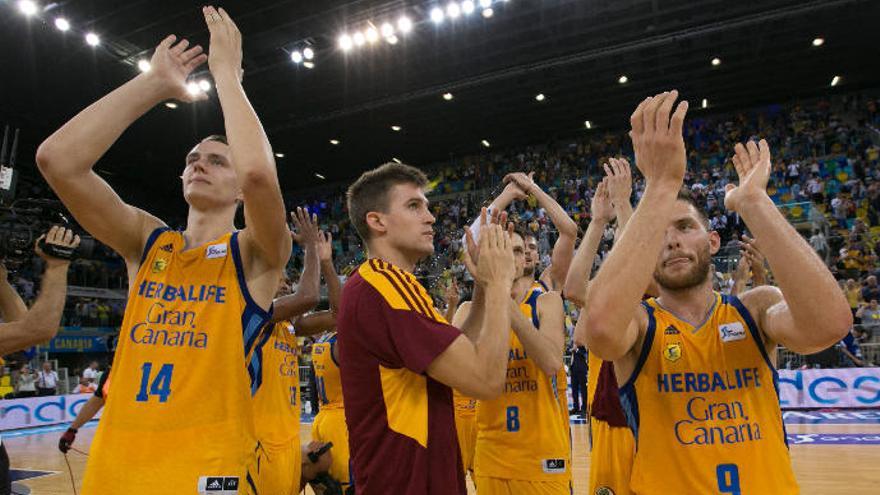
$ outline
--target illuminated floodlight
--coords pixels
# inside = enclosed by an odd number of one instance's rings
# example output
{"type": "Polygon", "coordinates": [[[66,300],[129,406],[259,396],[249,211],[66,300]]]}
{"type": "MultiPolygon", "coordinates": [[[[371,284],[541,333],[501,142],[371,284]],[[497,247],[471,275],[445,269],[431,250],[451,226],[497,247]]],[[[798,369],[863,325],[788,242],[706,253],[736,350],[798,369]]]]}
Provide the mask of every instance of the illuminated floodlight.
{"type": "Polygon", "coordinates": [[[702,99],[702,103],[701,105],[704,109],[708,107],[708,100],[705,98],[702,99]]]}
{"type": "Polygon", "coordinates": [[[461,3],[461,10],[463,14],[468,15],[472,14],[474,12],[475,8],[474,2],[471,0],[466,0],[461,3]]]}
{"type": "Polygon", "coordinates": [[[189,82],[186,86],[187,91],[191,96],[195,96],[199,94],[200,94],[201,90],[198,83],[194,82],[189,82]]]}
{"type": "Polygon", "coordinates": [[[198,86],[201,91],[206,92],[210,90],[211,88],[211,84],[209,81],[205,80],[201,80],[198,82],[198,86]]]}
{"type": "Polygon", "coordinates": [[[58,17],[60,18],[56,18],[54,23],[57,29],[61,31],[68,31],[70,28],[70,24],[68,20],[64,18],[58,17]]]}
{"type": "Polygon", "coordinates": [[[365,32],[365,37],[367,42],[372,43],[376,42],[379,38],[379,34],[375,27],[370,26],[365,32]]]}
{"type": "Polygon", "coordinates": [[[443,99],[447,101],[451,101],[454,97],[452,93],[447,92],[442,95],[443,99]]]}
{"type": "Polygon", "coordinates": [[[275,157],[280,158],[284,158],[286,154],[277,152],[274,154],[275,157]]]}
{"type": "Polygon", "coordinates": [[[34,1],[30,0],[20,0],[17,5],[20,12],[26,16],[31,16],[37,13],[38,9],[37,5],[34,1]]]}
{"type": "Polygon", "coordinates": [[[544,94],[542,93],[539,94],[535,96],[536,101],[541,102],[545,100],[546,98],[544,94]]]}
{"type": "Polygon", "coordinates": [[[838,85],[841,79],[840,76],[836,75],[832,78],[831,82],[831,86],[833,87],[838,85]]]}
{"type": "Polygon", "coordinates": [[[620,84],[624,84],[628,82],[628,77],[625,75],[621,75],[618,80],[618,81],[620,84]]]}
{"type": "Polygon", "coordinates": [[[825,41],[824,38],[818,37],[816,38],[814,38],[812,42],[812,46],[817,47],[819,47],[823,45],[825,41]]]}
{"type": "Polygon", "coordinates": [[[91,46],[96,46],[100,44],[100,39],[98,35],[92,32],[88,32],[85,36],[86,43],[91,46]]]}
{"type": "Polygon", "coordinates": [[[318,179],[325,180],[326,178],[326,177],[319,173],[314,173],[315,177],[320,178],[318,179]]]}
{"type": "Polygon", "coordinates": [[[384,22],[386,23],[383,23],[380,29],[382,36],[386,38],[391,36],[394,35],[394,27],[388,22],[384,22]]]}
{"type": "Polygon", "coordinates": [[[301,63],[303,60],[303,54],[298,50],[294,50],[290,55],[291,61],[297,64],[301,63]]]}
{"type": "Polygon", "coordinates": [[[361,46],[365,44],[366,40],[366,39],[365,35],[361,32],[357,32],[353,35],[352,39],[356,47],[357,46],[361,46]]]}
{"type": "Polygon", "coordinates": [[[330,142],[330,144],[336,146],[340,144],[340,141],[336,139],[332,139],[328,142],[330,142]]]}
{"type": "Polygon", "coordinates": [[[487,8],[482,11],[482,16],[485,18],[491,18],[494,14],[494,10],[491,8],[487,8]]]}
{"type": "Polygon", "coordinates": [[[314,59],[314,50],[310,47],[305,47],[302,52],[303,58],[306,60],[310,60],[314,59]]]}
{"type": "Polygon", "coordinates": [[[387,36],[386,40],[389,44],[394,45],[396,45],[398,42],[399,41],[396,35],[392,35],[388,37],[387,36]]]}
{"type": "Polygon", "coordinates": [[[489,142],[485,139],[484,138],[481,142],[481,143],[484,147],[489,148],[491,146],[489,142]]]}
{"type": "Polygon", "coordinates": [[[592,124],[591,121],[587,120],[584,122],[586,129],[590,129],[592,128],[592,124]]]}
{"type": "Polygon", "coordinates": [[[443,22],[445,15],[440,7],[436,7],[431,10],[430,17],[435,24],[439,24],[443,22]]]}
{"type": "Polygon", "coordinates": [[[402,130],[401,126],[397,125],[392,125],[391,128],[393,131],[398,132],[402,130]]]}
{"type": "Polygon", "coordinates": [[[338,42],[339,47],[343,50],[347,51],[351,49],[353,45],[353,41],[350,35],[344,34],[339,37],[338,42]]]}
{"type": "Polygon", "coordinates": [[[711,60],[711,65],[714,66],[719,66],[721,63],[721,59],[717,57],[716,57],[711,60]]]}
{"type": "Polygon", "coordinates": [[[411,31],[413,26],[412,22],[409,18],[405,16],[401,16],[398,20],[397,24],[398,28],[401,32],[405,34],[411,31]]]}
{"type": "Polygon", "coordinates": [[[315,67],[315,63],[312,61],[305,61],[303,64],[303,66],[307,69],[312,69],[315,67]]]}
{"type": "Polygon", "coordinates": [[[138,61],[137,66],[140,71],[146,73],[144,72],[149,72],[151,69],[151,65],[149,61],[145,59],[142,59],[138,61]]]}
{"type": "Polygon", "coordinates": [[[446,12],[447,16],[452,19],[455,19],[459,17],[461,13],[461,8],[459,4],[455,2],[451,2],[451,3],[447,5],[446,12]]]}
{"type": "Polygon", "coordinates": [[[175,109],[178,107],[177,103],[173,102],[167,102],[166,101],[165,106],[170,109],[175,109]]]}
{"type": "Polygon", "coordinates": [[[402,162],[399,158],[393,157],[392,156],[392,161],[399,164],[402,164],[402,162]]]}
{"type": "Polygon", "coordinates": [[[492,3],[492,0],[479,0],[479,3],[480,7],[485,8],[483,9],[491,7],[492,3]]]}

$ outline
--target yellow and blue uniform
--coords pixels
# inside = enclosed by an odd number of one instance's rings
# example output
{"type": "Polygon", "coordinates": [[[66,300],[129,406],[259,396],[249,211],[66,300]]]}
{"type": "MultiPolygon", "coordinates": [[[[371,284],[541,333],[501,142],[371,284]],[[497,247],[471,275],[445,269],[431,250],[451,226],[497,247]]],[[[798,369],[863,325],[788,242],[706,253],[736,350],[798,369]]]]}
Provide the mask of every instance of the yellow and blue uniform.
{"type": "Polygon", "coordinates": [[[591,461],[589,473],[589,494],[598,494],[631,495],[629,486],[635,449],[635,443],[632,432],[628,427],[625,415],[620,404],[619,392],[612,362],[602,360],[593,353],[588,352],[588,384],[587,399],[590,423],[590,443],[591,461]]]}
{"type": "Polygon", "coordinates": [[[249,370],[254,377],[253,390],[253,402],[256,437],[255,458],[248,468],[247,481],[250,493],[262,495],[293,495],[299,493],[302,464],[302,457],[300,441],[300,419],[298,345],[293,325],[287,320],[266,326],[248,361],[249,370]]]}
{"type": "MultiPolygon", "coordinates": [[[[477,438],[474,464],[477,490],[480,495],[512,494],[535,495],[551,494],[566,495],[571,494],[571,451],[567,412],[559,410],[563,407],[559,394],[559,375],[548,376],[529,358],[515,333],[511,330],[506,383],[503,394],[497,399],[477,402],[477,438]]],[[[536,301],[543,292],[531,289],[520,306],[521,311],[540,329],[536,301]]]]}
{"type": "Polygon", "coordinates": [[[329,473],[331,477],[342,484],[344,489],[350,482],[349,474],[350,460],[347,425],[346,424],[340,372],[340,368],[333,355],[333,350],[336,345],[336,333],[332,332],[324,335],[312,347],[312,361],[315,371],[319,399],[321,403],[319,412],[315,418],[312,430],[312,440],[320,442],[332,442],[332,463],[329,473]]]}
{"type": "Polygon", "coordinates": [[[799,490],[792,470],[777,392],[777,373],[770,360],[758,327],[747,309],[737,298],[716,293],[713,310],[701,325],[695,327],[661,307],[654,298],[643,303],[648,315],[648,324],[643,347],[631,378],[621,389],[621,402],[636,440],[636,450],[630,488],[636,494],[662,493],[739,494],[797,494],[799,490]]]}
{"type": "Polygon", "coordinates": [[[236,233],[228,233],[205,245],[186,249],[183,233],[162,228],[153,232],[147,241],[137,276],[133,279],[116,353],[110,392],[93,442],[81,493],[108,495],[151,495],[157,493],[202,493],[219,486],[232,493],[241,488],[255,442],[250,378],[244,359],[271,315],[253,301],[247,287],[236,233]]]}
{"type": "Polygon", "coordinates": [[[461,454],[463,467],[465,471],[473,471],[473,464],[477,430],[476,421],[476,400],[462,394],[456,390],[453,390],[453,400],[455,411],[455,424],[459,447],[461,454]]]}

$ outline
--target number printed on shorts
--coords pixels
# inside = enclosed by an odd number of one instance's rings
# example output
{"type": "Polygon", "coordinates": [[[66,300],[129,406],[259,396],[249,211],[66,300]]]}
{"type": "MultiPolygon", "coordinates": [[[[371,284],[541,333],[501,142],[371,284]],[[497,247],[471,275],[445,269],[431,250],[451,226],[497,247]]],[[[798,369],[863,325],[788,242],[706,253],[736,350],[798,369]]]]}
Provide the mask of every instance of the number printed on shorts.
{"type": "Polygon", "coordinates": [[[719,492],[723,494],[737,495],[741,495],[740,481],[739,477],[738,466],[735,464],[721,464],[716,467],[716,473],[719,492]]]}
{"type": "Polygon", "coordinates": [[[506,411],[507,431],[512,432],[517,432],[520,428],[519,411],[517,406],[509,406],[506,411]]]}
{"type": "Polygon", "coordinates": [[[171,382],[174,364],[163,364],[153,380],[148,393],[147,387],[150,380],[153,363],[149,362],[145,362],[142,367],[142,378],[138,395],[136,397],[136,401],[141,402],[149,402],[149,395],[154,395],[159,396],[159,403],[166,403],[171,392],[171,382]]]}

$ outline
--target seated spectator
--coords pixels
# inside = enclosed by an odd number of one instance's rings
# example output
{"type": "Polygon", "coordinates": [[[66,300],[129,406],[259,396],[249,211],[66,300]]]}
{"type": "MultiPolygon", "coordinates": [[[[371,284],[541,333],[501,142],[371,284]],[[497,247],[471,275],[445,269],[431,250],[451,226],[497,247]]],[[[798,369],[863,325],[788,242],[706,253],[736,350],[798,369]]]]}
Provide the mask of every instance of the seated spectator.
{"type": "Polygon", "coordinates": [[[97,389],[97,385],[84,377],[80,379],[80,380],[78,385],[73,389],[72,393],[75,394],[94,393],[97,389]]]}
{"type": "Polygon", "coordinates": [[[57,386],[59,378],[57,372],[52,369],[52,364],[47,361],[42,364],[42,370],[37,373],[36,387],[39,396],[47,396],[56,395],[57,391],[57,386]]]}
{"type": "Polygon", "coordinates": [[[862,303],[856,315],[860,319],[861,323],[858,327],[859,332],[863,342],[869,340],[878,328],[880,330],[880,307],[878,307],[878,299],[871,299],[869,304],[862,303]]]}

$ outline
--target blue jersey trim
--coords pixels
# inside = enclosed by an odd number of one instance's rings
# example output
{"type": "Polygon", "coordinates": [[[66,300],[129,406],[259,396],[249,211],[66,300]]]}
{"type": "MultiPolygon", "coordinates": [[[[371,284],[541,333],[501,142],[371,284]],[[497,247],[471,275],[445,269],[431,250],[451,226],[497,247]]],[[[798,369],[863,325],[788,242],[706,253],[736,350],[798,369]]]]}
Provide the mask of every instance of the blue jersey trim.
{"type": "Polygon", "coordinates": [[[655,335],[656,325],[656,321],[654,313],[654,308],[645,302],[641,302],[647,313],[648,319],[648,326],[646,331],[644,343],[637,361],[632,373],[624,386],[634,385],[634,383],[645,363],[652,347],[655,335]]]}
{"type": "Polygon", "coordinates": [[[157,228],[152,231],[147,240],[144,246],[143,252],[140,261],[139,265],[143,265],[145,260],[157,238],[163,233],[171,230],[168,226],[163,226],[157,228]]]}
{"type": "Polygon", "coordinates": [[[245,277],[238,239],[239,232],[235,231],[230,238],[230,245],[240,290],[246,302],[246,306],[241,319],[244,343],[244,353],[246,357],[253,348],[261,330],[266,324],[270,322],[274,306],[270,306],[269,311],[263,310],[253,299],[248,288],[245,277]]]}
{"type": "Polygon", "coordinates": [[[635,382],[646,362],[651,350],[655,336],[656,330],[656,321],[654,313],[654,308],[645,302],[641,302],[648,315],[648,326],[646,331],[644,343],[633,371],[626,383],[619,389],[619,396],[621,404],[627,423],[633,434],[637,449],[638,446],[640,419],[638,400],[635,388],[635,382]]]}
{"type": "Polygon", "coordinates": [[[274,331],[274,325],[270,323],[265,325],[263,331],[259,333],[259,338],[252,353],[247,367],[251,385],[251,396],[255,395],[262,383],[262,371],[263,349],[274,331]]]}

